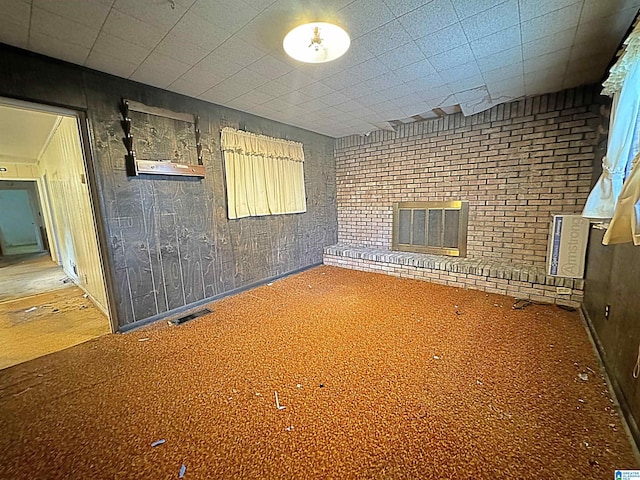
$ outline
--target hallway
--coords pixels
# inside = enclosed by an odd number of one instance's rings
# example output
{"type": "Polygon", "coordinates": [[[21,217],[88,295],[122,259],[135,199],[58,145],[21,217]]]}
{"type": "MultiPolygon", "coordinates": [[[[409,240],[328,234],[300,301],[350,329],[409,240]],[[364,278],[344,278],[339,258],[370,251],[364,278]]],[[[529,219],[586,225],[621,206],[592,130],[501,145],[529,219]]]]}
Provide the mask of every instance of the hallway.
{"type": "Polygon", "coordinates": [[[49,256],[44,254],[0,257],[0,370],[38,357],[64,349],[110,332],[109,322],[106,316],[89,298],[84,296],[84,292],[70,281],[61,267],[52,262],[49,256]]]}

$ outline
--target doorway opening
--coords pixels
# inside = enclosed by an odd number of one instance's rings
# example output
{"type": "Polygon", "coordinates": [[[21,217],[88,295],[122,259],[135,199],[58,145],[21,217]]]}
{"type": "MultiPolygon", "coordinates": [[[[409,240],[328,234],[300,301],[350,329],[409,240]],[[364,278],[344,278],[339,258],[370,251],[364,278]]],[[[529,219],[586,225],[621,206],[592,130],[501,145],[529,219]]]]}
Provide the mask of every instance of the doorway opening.
{"type": "Polygon", "coordinates": [[[74,111],[8,99],[0,98],[0,370],[77,344],[114,331],[109,306],[109,295],[102,258],[94,206],[95,193],[91,188],[87,158],[90,154],[83,139],[82,114],[74,111]]]}

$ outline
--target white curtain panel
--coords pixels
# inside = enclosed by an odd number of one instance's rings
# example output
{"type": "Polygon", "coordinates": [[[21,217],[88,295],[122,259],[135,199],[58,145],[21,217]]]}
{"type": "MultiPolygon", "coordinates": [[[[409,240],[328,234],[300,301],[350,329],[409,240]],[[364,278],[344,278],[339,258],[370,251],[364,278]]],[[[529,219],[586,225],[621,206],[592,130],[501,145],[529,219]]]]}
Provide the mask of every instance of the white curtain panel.
{"type": "Polygon", "coordinates": [[[637,120],[640,114],[640,62],[636,62],[627,76],[620,93],[615,95],[610,125],[607,152],[602,163],[603,170],[601,175],[588,198],[583,212],[583,216],[596,219],[609,219],[613,217],[617,201],[622,190],[625,177],[629,173],[631,164],[637,150],[637,120]]]}
{"type": "Polygon", "coordinates": [[[640,23],[637,23],[632,32],[625,41],[625,47],[616,64],[611,68],[609,76],[603,85],[603,94],[614,97],[610,125],[607,152],[602,162],[602,173],[587,200],[582,215],[591,219],[608,220],[613,218],[617,203],[623,189],[624,180],[630,177],[633,160],[638,151],[638,120],[640,116],[640,23]]]}
{"type": "Polygon", "coordinates": [[[254,134],[226,127],[221,132],[221,146],[224,154],[228,207],[228,218],[233,219],[245,217],[291,213],[301,213],[306,211],[306,196],[304,182],[304,151],[301,143],[254,134]]]}

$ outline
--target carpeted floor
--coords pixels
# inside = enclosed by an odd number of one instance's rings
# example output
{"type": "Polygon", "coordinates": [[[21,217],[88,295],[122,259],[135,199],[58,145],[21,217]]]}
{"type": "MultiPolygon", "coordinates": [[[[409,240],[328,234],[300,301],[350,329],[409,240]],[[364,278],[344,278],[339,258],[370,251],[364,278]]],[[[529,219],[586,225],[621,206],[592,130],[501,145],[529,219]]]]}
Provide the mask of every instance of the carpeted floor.
{"type": "Polygon", "coordinates": [[[611,479],[615,469],[640,468],[617,414],[578,313],[535,304],[521,310],[512,310],[513,298],[330,267],[321,267],[212,304],[213,313],[176,327],[162,323],[124,335],[110,335],[0,372],[0,477],[15,479],[108,479],[177,478],[183,464],[186,479],[328,478],[611,479]],[[152,447],[152,442],[164,439],[166,443],[152,447]],[[276,408],[275,391],[282,407],[276,408]]]}

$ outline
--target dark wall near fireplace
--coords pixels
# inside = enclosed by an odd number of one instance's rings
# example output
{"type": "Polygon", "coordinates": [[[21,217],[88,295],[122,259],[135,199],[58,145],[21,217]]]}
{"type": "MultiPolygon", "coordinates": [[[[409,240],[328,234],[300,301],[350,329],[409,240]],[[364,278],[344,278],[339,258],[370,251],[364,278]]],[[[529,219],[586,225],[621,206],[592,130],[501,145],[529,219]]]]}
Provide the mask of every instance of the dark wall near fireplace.
{"type": "Polygon", "coordinates": [[[54,60],[0,44],[0,96],[56,105],[87,112],[94,169],[89,173],[96,186],[94,194],[99,215],[112,303],[120,327],[163,315],[238,289],[321,262],[323,247],[335,243],[337,236],[335,174],[332,138],[230,109],[54,60]],[[303,143],[306,158],[304,171],[307,202],[307,213],[227,220],[222,157],[219,146],[220,130],[223,126],[241,127],[249,131],[303,143]],[[206,178],[202,179],[164,176],[127,176],[119,104],[123,97],[168,110],[197,114],[200,118],[206,178]]]}

